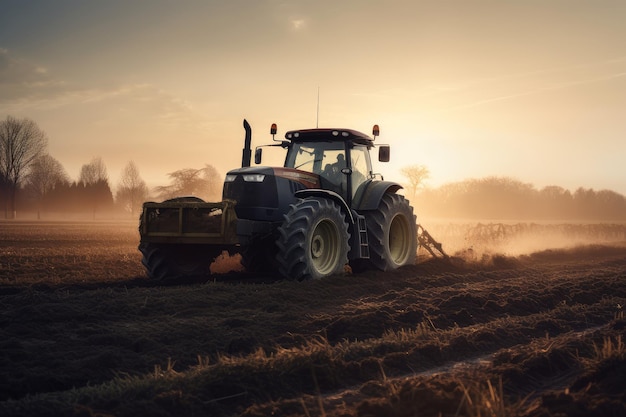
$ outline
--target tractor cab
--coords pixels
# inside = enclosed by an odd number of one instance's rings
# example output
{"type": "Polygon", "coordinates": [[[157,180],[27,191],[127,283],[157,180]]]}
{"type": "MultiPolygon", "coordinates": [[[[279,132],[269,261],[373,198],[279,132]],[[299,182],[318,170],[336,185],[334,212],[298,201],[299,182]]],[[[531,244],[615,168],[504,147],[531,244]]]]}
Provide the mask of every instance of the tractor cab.
{"type": "MultiPolygon", "coordinates": [[[[268,146],[281,146],[287,149],[284,167],[319,175],[320,188],[333,191],[340,195],[350,205],[359,187],[369,179],[374,179],[369,150],[374,147],[374,139],[358,131],[347,129],[318,128],[289,131],[285,135],[286,141],[268,146]]],[[[388,161],[389,145],[382,145],[380,149],[379,160],[388,161]]],[[[254,160],[257,164],[261,163],[262,147],[257,147],[254,160]]],[[[379,130],[376,124],[373,129],[374,137],[378,136],[379,130]]],[[[276,125],[272,124],[271,135],[276,134],[276,125]]]]}

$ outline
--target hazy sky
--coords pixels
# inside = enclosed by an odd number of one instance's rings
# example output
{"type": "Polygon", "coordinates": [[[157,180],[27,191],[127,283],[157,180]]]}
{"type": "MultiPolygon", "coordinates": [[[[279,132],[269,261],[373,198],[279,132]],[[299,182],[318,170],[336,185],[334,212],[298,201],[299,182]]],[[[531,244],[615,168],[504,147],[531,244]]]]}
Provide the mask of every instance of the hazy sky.
{"type": "Polygon", "coordinates": [[[246,117],[253,127],[253,146],[271,141],[269,125],[276,121],[281,138],[286,130],[315,127],[319,86],[319,127],[346,127],[370,133],[373,123],[381,126],[380,142],[392,144],[392,162],[376,166],[387,178],[404,181],[398,170],[415,163],[431,169],[430,186],[484,176],[509,176],[536,186],[559,185],[574,191],[578,186],[626,193],[626,1],[589,0],[397,1],[339,0],[207,0],[203,1],[131,0],[0,0],[0,120],[9,115],[32,118],[49,136],[49,153],[63,164],[71,178],[77,180],[81,165],[102,156],[114,187],[126,162],[134,161],[150,186],[168,183],[167,172],[213,164],[222,174],[240,164],[244,132],[241,121],[246,117]]]}

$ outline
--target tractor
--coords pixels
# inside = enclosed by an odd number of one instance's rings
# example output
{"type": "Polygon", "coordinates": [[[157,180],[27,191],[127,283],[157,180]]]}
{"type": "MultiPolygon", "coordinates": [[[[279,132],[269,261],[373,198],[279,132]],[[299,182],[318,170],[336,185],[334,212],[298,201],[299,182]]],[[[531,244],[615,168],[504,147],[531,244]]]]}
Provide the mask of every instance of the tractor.
{"type": "Polygon", "coordinates": [[[398,183],[387,181],[373,171],[370,155],[371,149],[378,148],[378,161],[389,162],[390,146],[374,144],[380,130],[376,124],[373,129],[373,138],[356,130],[336,128],[318,128],[287,131],[283,140],[276,140],[277,124],[271,125],[272,142],[257,147],[254,154],[255,166],[251,166],[252,153],[250,124],[244,119],[245,136],[241,167],[229,171],[225,176],[222,201],[210,203],[193,196],[185,196],[164,201],[144,203],[140,221],[140,249],[149,278],[160,281],[171,281],[186,277],[210,275],[210,264],[224,251],[241,254],[241,262],[247,271],[256,274],[277,274],[286,279],[297,280],[318,279],[343,272],[348,264],[355,273],[367,269],[392,270],[415,262],[418,243],[416,218],[411,205],[398,191],[402,188],[398,183]],[[267,147],[280,147],[286,151],[283,167],[261,166],[263,151],[267,147]]]}

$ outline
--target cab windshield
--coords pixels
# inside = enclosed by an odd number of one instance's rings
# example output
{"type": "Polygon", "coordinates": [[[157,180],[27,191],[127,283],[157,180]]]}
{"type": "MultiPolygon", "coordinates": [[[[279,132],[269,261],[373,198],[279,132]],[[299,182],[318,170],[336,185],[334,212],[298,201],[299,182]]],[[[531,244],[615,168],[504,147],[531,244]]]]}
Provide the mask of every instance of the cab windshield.
{"type": "Polygon", "coordinates": [[[322,175],[325,171],[329,171],[333,167],[345,168],[345,146],[343,142],[303,142],[301,143],[294,143],[290,148],[286,156],[285,167],[293,168],[322,175]]]}

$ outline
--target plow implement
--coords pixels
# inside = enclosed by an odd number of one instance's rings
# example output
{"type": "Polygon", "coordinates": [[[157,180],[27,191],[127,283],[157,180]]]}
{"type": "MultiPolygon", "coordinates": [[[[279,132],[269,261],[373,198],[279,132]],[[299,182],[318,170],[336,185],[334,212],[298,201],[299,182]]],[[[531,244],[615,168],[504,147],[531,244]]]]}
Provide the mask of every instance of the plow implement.
{"type": "Polygon", "coordinates": [[[417,236],[419,244],[435,258],[442,258],[446,259],[450,257],[443,250],[442,244],[434,239],[429,232],[424,229],[422,225],[418,224],[417,226],[418,236],[417,236]]]}

